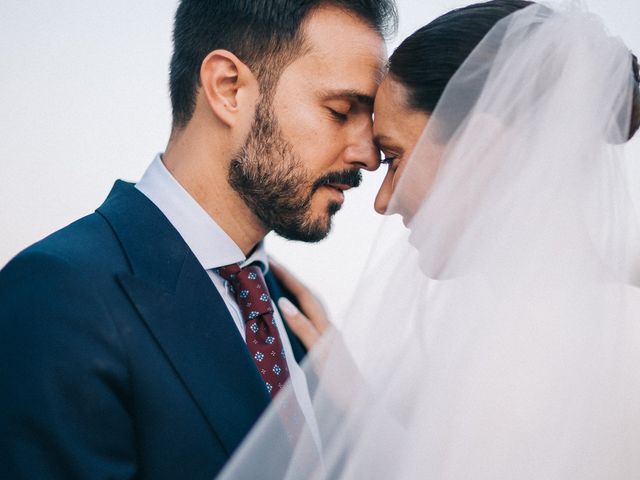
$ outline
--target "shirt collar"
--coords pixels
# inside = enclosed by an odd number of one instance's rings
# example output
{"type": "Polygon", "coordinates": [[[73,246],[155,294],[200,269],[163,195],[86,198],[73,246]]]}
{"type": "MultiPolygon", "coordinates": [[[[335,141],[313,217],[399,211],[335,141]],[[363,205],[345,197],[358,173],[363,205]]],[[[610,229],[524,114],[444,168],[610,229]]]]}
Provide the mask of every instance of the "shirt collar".
{"type": "Polygon", "coordinates": [[[162,155],[158,154],[148,168],[136,187],[157,206],[182,237],[203,267],[207,270],[239,262],[243,267],[251,263],[258,261],[262,263],[262,268],[265,273],[268,269],[268,258],[262,241],[247,259],[241,249],[182,186],[165,167],[162,161],[162,155]]]}

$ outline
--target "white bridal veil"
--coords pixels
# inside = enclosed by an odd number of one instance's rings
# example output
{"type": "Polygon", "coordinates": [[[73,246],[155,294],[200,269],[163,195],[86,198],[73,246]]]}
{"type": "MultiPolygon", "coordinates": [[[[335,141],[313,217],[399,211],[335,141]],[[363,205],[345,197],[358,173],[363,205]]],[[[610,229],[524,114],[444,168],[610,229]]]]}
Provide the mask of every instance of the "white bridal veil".
{"type": "Polygon", "coordinates": [[[447,87],[397,187],[390,209],[403,215],[407,229],[392,218],[382,227],[341,332],[330,332],[310,354],[306,364],[317,427],[298,423],[292,389],[282,391],[222,474],[223,479],[625,479],[640,478],[640,290],[636,288],[640,250],[637,219],[629,193],[624,159],[634,85],[630,53],[621,41],[609,35],[599,19],[575,4],[559,6],[531,6],[501,21],[478,46],[447,87]]]}

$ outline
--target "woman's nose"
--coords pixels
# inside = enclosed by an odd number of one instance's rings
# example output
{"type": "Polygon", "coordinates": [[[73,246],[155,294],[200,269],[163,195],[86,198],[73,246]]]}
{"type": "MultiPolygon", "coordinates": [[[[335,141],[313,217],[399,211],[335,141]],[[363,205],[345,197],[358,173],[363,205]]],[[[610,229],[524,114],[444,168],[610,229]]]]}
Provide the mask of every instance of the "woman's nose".
{"type": "Polygon", "coordinates": [[[392,194],[393,184],[393,173],[389,170],[386,175],[380,188],[376,196],[374,203],[374,208],[377,213],[383,215],[385,214],[392,194]]]}

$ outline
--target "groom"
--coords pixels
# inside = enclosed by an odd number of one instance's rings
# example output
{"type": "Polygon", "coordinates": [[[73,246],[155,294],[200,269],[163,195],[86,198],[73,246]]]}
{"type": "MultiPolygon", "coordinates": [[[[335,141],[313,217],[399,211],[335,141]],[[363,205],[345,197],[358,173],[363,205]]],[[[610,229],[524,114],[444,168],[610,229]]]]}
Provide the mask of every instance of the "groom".
{"type": "Polygon", "coordinates": [[[305,352],[297,339],[286,329],[275,306],[282,292],[270,272],[261,239],[272,230],[287,238],[311,242],[324,238],[330,230],[331,218],[343,203],[343,191],[360,183],[360,169],[376,170],[379,158],[371,139],[372,104],[385,58],[383,31],[395,22],[392,0],[181,0],[176,14],[170,82],[174,126],[165,153],[157,156],[136,186],[119,180],[98,210],[23,251],[0,272],[0,459],[2,478],[86,478],[211,479],[217,474],[287,378],[291,380],[302,413],[309,415],[309,401],[304,377],[298,365],[305,352]]]}

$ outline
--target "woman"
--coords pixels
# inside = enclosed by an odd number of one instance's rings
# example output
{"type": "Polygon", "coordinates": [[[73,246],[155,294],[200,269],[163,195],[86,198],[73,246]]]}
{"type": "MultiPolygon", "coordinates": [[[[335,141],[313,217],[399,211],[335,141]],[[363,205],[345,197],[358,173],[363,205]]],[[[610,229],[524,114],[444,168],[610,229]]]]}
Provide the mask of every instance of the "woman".
{"type": "Polygon", "coordinates": [[[546,7],[522,1],[497,0],[448,13],[412,35],[395,51],[376,100],[374,134],[390,168],[375,202],[379,213],[399,213],[408,229],[398,228],[391,219],[382,229],[340,335],[331,329],[320,306],[292,276],[276,266],[283,280],[298,297],[307,317],[283,303],[287,319],[312,350],[306,369],[317,382],[311,389],[318,426],[291,427],[297,417],[285,390],[225,471],[227,478],[409,478],[483,478],[624,479],[640,477],[640,409],[640,295],[638,287],[638,230],[634,207],[628,195],[623,152],[640,123],[640,78],[637,61],[620,41],[609,36],[597,18],[575,7],[546,7]]]}

